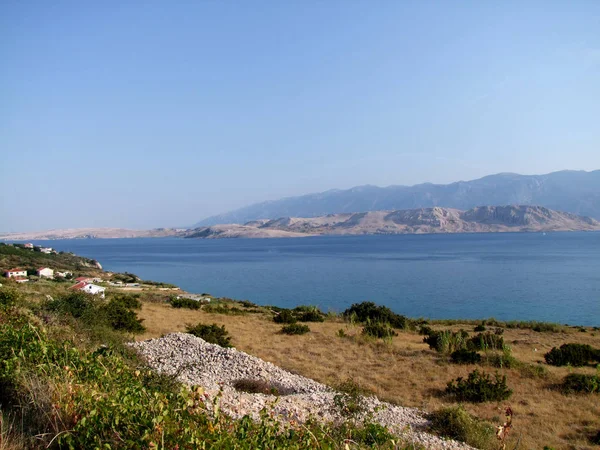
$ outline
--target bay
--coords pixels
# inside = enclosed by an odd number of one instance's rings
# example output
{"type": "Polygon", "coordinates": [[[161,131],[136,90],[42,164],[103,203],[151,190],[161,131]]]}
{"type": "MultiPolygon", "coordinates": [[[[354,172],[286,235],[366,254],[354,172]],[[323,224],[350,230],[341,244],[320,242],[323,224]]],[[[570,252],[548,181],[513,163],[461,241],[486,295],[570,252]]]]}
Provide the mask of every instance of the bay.
{"type": "Polygon", "coordinates": [[[388,306],[395,311],[412,317],[477,319],[492,317],[502,320],[531,320],[594,326],[600,326],[600,233],[490,233],[485,234],[405,235],[383,236],[329,236],[287,239],[238,239],[204,240],[166,238],[154,239],[98,239],[42,241],[38,243],[98,260],[107,271],[132,272],[145,279],[174,283],[187,291],[248,300],[256,303],[290,307],[302,304],[316,305],[326,311],[342,311],[353,303],[369,300],[388,306]]]}

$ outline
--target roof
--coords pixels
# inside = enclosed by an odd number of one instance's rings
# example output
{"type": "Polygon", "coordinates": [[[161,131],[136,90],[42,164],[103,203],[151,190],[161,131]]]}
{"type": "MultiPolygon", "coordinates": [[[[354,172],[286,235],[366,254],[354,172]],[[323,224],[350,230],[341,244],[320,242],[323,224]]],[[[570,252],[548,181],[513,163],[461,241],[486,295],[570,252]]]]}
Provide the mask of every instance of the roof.
{"type": "Polygon", "coordinates": [[[14,269],[10,269],[5,272],[19,272],[26,271],[25,269],[19,268],[12,268],[14,269]]]}
{"type": "Polygon", "coordinates": [[[85,287],[88,284],[80,280],[80,282],[70,287],[70,289],[81,289],[85,287]]]}
{"type": "Polygon", "coordinates": [[[46,269],[51,270],[53,269],[46,267],[41,267],[36,270],[40,271],[46,269]]]}

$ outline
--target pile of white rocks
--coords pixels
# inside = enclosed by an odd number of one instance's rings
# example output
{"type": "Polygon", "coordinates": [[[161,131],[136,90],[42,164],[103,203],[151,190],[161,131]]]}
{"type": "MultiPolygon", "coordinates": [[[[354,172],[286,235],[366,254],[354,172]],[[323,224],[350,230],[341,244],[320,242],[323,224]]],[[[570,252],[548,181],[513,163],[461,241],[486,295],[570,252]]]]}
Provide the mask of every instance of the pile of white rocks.
{"type": "MultiPolygon", "coordinates": [[[[337,422],[345,420],[334,401],[335,392],[327,386],[310,379],[288,372],[270,363],[232,348],[223,348],[186,333],[173,333],[160,338],[130,344],[145,358],[150,367],[161,373],[175,376],[180,382],[193,386],[202,386],[211,401],[220,394],[219,403],[220,410],[236,419],[248,415],[258,420],[261,411],[265,408],[281,421],[293,421],[302,423],[313,417],[328,422],[337,422]],[[241,392],[232,386],[238,380],[260,380],[276,387],[280,394],[288,394],[279,396],[241,392]]],[[[364,397],[362,403],[363,415],[354,419],[360,421],[368,414],[371,420],[386,427],[393,433],[432,449],[469,449],[470,447],[460,442],[445,440],[423,431],[428,422],[421,410],[397,406],[382,402],[375,397],[364,397]]]]}

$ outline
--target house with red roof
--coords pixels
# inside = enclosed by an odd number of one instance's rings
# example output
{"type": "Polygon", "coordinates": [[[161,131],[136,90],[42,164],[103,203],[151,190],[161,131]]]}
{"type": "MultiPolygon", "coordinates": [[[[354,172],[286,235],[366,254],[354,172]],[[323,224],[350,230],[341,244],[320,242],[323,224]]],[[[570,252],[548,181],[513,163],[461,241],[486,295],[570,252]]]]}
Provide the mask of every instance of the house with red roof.
{"type": "Polygon", "coordinates": [[[90,294],[95,295],[100,295],[101,298],[105,298],[105,288],[100,286],[96,285],[82,281],[70,287],[70,289],[77,290],[90,294]]]}
{"type": "Polygon", "coordinates": [[[26,278],[27,276],[27,270],[20,268],[14,268],[4,272],[6,278],[15,278],[22,277],[26,278]]]}

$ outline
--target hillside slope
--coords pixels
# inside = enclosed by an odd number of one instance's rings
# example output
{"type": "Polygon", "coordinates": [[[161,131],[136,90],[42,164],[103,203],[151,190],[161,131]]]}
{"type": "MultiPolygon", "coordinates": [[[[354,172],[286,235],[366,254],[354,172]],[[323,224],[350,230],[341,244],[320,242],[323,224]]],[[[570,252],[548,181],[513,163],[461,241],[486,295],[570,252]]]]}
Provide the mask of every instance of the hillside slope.
{"type": "Polygon", "coordinates": [[[365,186],[356,187],[346,190],[335,190],[259,203],[199,221],[194,227],[228,223],[236,223],[240,224],[261,219],[272,219],[280,217],[316,217],[330,214],[349,213],[359,211],[395,210],[437,207],[454,208],[464,210],[481,205],[504,205],[509,204],[538,205],[553,209],[600,219],[600,170],[590,172],[582,171],[563,171],[542,175],[523,175],[508,173],[497,174],[470,181],[461,181],[445,185],[427,183],[410,186],[391,186],[387,187],[365,186]]]}

